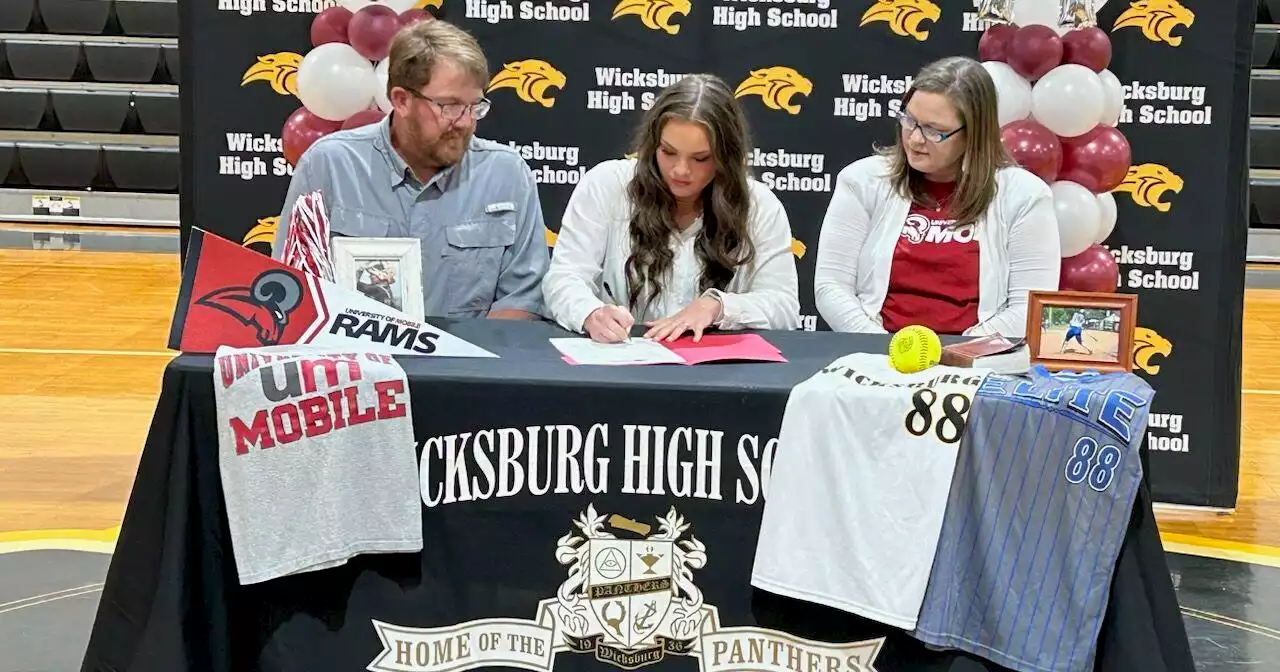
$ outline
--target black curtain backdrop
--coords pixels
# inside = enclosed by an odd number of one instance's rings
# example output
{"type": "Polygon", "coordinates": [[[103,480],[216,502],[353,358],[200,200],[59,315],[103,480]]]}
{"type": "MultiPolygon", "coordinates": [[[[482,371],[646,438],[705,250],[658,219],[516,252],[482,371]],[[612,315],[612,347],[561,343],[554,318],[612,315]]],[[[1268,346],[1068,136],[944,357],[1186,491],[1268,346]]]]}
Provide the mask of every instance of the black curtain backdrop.
{"type": "MultiPolygon", "coordinates": [[[[601,160],[624,156],[639,114],[661,88],[687,72],[715,72],[735,86],[751,78],[787,82],[741,95],[758,149],[752,160],[757,176],[777,191],[788,211],[795,237],[805,329],[825,329],[812,305],[812,277],[818,231],[838,170],[892,138],[894,123],[887,114],[919,67],[942,56],[975,55],[982,30],[973,2],[930,0],[505,0],[423,0],[428,10],[475,33],[486,50],[495,76],[505,69],[550,68],[564,77],[564,87],[549,87],[539,99],[516,87],[492,87],[488,94],[495,106],[478,134],[517,146],[538,175],[548,229],[553,230],[581,173],[601,160]]],[[[1138,372],[1157,389],[1149,438],[1153,495],[1157,501],[1231,508],[1237,497],[1240,405],[1240,344],[1246,230],[1249,67],[1255,3],[1199,0],[1107,1],[1098,18],[1115,45],[1111,69],[1125,86],[1126,108],[1119,126],[1134,150],[1130,177],[1115,192],[1120,220],[1107,242],[1122,272],[1119,290],[1140,296],[1135,352],[1138,372]],[[1157,4],[1169,6],[1190,21],[1164,21],[1157,4]]],[[[286,117],[300,106],[288,75],[310,48],[309,23],[334,0],[209,0],[182,4],[183,246],[193,225],[267,252],[291,172],[281,152],[280,133],[286,117]],[[265,59],[278,69],[276,81],[244,77],[265,59]]]]}

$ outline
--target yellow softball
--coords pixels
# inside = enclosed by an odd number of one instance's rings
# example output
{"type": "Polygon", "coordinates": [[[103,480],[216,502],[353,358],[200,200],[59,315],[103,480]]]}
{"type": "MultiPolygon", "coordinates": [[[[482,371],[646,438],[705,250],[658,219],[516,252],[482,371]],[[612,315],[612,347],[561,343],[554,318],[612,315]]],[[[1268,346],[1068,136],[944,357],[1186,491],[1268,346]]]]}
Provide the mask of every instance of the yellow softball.
{"type": "Polygon", "coordinates": [[[940,360],[942,348],[938,335],[929,328],[918,325],[910,325],[893,334],[889,346],[889,356],[891,365],[898,371],[904,373],[916,373],[936,365],[940,360]]]}

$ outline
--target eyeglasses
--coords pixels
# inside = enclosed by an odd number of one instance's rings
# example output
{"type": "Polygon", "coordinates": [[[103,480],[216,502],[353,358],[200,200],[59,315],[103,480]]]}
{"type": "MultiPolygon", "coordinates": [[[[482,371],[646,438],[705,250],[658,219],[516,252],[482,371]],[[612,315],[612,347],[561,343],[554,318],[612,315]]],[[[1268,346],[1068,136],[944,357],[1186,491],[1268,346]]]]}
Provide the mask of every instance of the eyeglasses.
{"type": "Polygon", "coordinates": [[[918,128],[926,140],[936,143],[941,142],[954,135],[964,128],[964,125],[951,131],[942,131],[926,125],[922,125],[914,118],[902,110],[890,112],[890,115],[899,120],[901,127],[910,134],[918,128]]]}
{"type": "Polygon", "coordinates": [[[407,89],[412,95],[428,102],[437,107],[442,117],[450,121],[455,121],[470,110],[472,118],[478,121],[484,118],[490,110],[491,102],[486,97],[474,103],[441,103],[415,90],[407,89]]]}

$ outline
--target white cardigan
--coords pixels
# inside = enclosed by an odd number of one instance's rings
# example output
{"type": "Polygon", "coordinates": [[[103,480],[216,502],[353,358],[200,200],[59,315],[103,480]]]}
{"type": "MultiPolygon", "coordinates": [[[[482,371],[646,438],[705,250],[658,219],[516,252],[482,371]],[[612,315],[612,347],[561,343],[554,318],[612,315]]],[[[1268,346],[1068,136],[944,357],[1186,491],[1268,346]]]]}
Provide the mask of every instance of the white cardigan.
{"type": "MultiPolygon", "coordinates": [[[[889,181],[887,160],[875,154],[842,168],[819,235],[814,284],[817,311],[834,331],[886,333],[879,314],[887,293],[894,250],[910,208],[910,200],[895,194],[889,181]]],[[[980,256],[978,323],[963,333],[970,335],[999,334],[1012,337],[1025,336],[1028,290],[1058,290],[1061,256],[1052,191],[1039,177],[1017,166],[997,171],[997,194],[984,216],[975,223],[975,239],[979,241],[980,256]]]]}
{"type": "MultiPolygon", "coordinates": [[[[625,306],[628,298],[625,264],[631,252],[629,223],[632,212],[626,190],[638,163],[633,158],[604,161],[588,171],[574,190],[567,205],[549,267],[541,285],[548,316],[567,329],[581,333],[587,316],[611,299],[625,306]],[[603,290],[606,283],[613,297],[603,290]]],[[[754,263],[738,269],[724,292],[712,291],[723,303],[722,319],[715,326],[724,329],[796,329],[799,323],[798,278],[791,247],[792,235],[787,215],[779,199],[762,183],[750,179],[751,210],[748,232],[757,248],[754,263]]],[[[702,222],[698,222],[670,240],[675,256],[671,275],[664,282],[664,290],[645,314],[634,315],[637,325],[674,314],[699,296],[698,281],[701,270],[693,246],[702,222]]]]}

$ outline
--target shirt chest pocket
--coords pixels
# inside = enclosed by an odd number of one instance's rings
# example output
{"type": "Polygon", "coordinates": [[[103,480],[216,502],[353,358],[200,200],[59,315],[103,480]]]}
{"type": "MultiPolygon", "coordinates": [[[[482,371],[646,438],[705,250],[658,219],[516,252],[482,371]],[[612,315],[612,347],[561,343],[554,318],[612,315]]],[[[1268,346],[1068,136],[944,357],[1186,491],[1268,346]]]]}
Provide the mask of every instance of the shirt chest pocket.
{"type": "Polygon", "coordinates": [[[368,237],[383,238],[398,234],[400,228],[392,218],[383,213],[343,206],[336,206],[330,208],[330,225],[332,232],[345,236],[356,237],[368,237]]]}
{"type": "Polygon", "coordinates": [[[516,235],[514,215],[509,213],[455,223],[445,227],[446,244],[442,256],[448,275],[450,313],[487,311],[495,298],[503,257],[508,247],[514,244],[516,235]]]}

